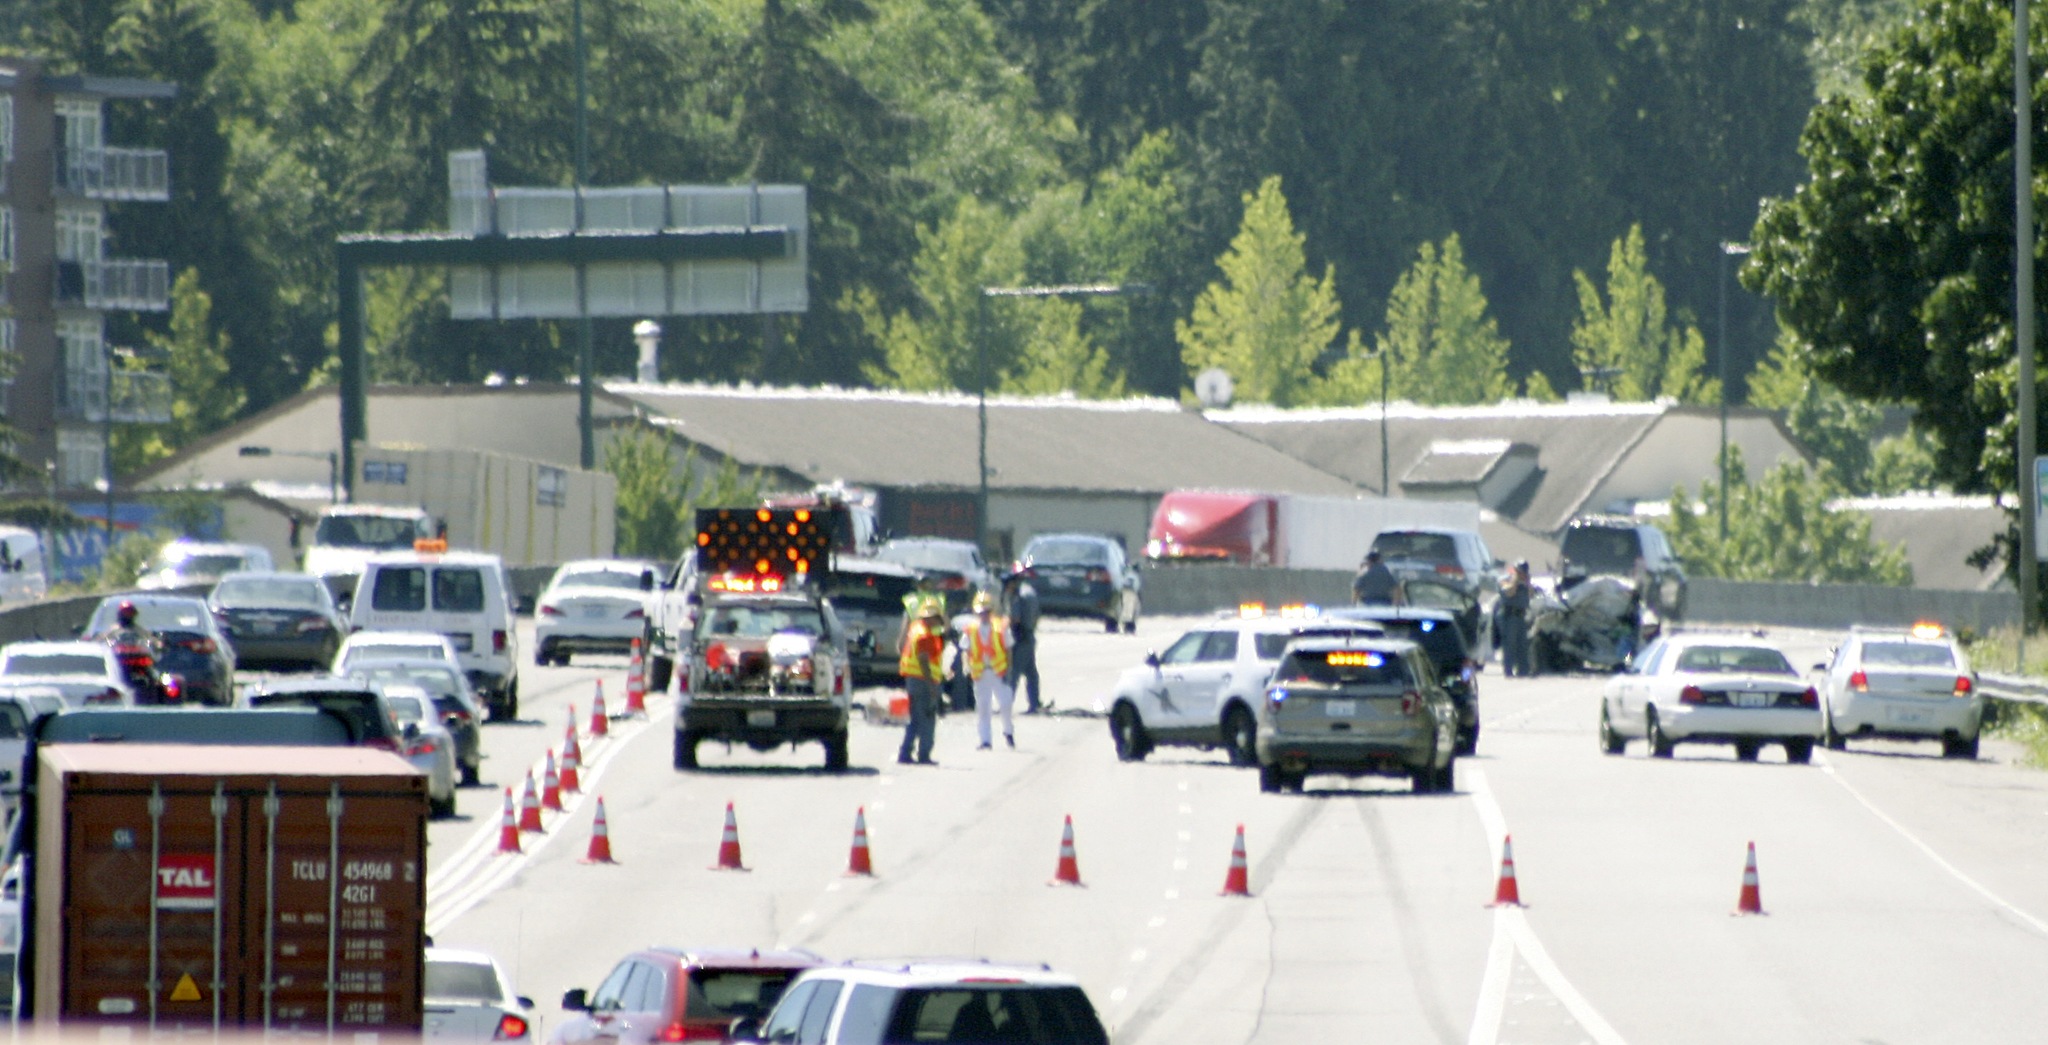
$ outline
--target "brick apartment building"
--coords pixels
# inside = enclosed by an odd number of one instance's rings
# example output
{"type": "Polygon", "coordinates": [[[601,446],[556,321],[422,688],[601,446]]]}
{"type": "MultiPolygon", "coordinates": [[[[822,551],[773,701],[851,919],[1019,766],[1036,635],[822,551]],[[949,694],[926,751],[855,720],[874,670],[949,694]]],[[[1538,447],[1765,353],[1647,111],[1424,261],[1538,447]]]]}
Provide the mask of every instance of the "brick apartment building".
{"type": "Polygon", "coordinates": [[[0,408],[17,433],[14,451],[24,462],[49,469],[54,486],[69,491],[90,489],[106,477],[106,439],[110,424],[167,419],[170,393],[165,376],[121,365],[134,349],[108,343],[107,320],[110,313],[168,311],[170,300],[168,261],[108,257],[110,202],[163,202],[169,199],[168,155],[164,150],[109,146],[104,135],[106,103],[170,98],[176,87],[166,83],[87,75],[51,75],[35,59],[0,56],[0,354],[7,366],[0,408]]]}

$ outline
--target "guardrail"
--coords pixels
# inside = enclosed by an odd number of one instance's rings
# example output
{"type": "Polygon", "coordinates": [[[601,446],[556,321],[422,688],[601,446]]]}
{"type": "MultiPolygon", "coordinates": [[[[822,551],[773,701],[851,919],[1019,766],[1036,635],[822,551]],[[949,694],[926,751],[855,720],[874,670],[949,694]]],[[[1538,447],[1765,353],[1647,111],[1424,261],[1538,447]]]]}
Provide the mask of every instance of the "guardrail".
{"type": "Polygon", "coordinates": [[[1988,673],[1979,671],[1978,683],[1985,696],[1995,700],[2048,706],[2048,682],[2023,676],[1988,673]]]}

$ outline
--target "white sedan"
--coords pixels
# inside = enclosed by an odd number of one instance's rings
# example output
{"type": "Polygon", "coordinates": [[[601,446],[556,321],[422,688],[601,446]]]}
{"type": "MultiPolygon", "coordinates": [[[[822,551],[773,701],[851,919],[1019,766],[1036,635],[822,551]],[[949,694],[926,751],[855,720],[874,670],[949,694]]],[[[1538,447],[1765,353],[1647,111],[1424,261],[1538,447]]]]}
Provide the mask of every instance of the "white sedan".
{"type": "Polygon", "coordinates": [[[646,629],[646,603],[663,568],[655,562],[638,560],[579,560],[561,565],[535,602],[535,664],[568,664],[574,652],[627,652],[633,639],[642,638],[646,629]]]}
{"type": "Polygon", "coordinates": [[[537,1039],[531,999],[514,994],[500,966],[491,956],[480,952],[429,946],[425,952],[424,1040],[434,1043],[530,1043],[537,1039]]]}
{"type": "Polygon", "coordinates": [[[134,697],[116,657],[108,644],[96,641],[23,641],[0,647],[0,687],[15,689],[26,686],[54,689],[62,693],[68,706],[134,704],[134,697]]]}
{"type": "Polygon", "coordinates": [[[1726,634],[1680,632],[1656,639],[1634,658],[1628,669],[1612,677],[1604,688],[1599,727],[1601,747],[1609,755],[1623,754],[1629,739],[1644,739],[1655,757],[1670,758],[1680,742],[1732,744],[1739,761],[1754,761],[1765,743],[1782,744],[1788,762],[1808,763],[1822,726],[1818,692],[1801,677],[1781,650],[1762,640],[1726,634]]]}

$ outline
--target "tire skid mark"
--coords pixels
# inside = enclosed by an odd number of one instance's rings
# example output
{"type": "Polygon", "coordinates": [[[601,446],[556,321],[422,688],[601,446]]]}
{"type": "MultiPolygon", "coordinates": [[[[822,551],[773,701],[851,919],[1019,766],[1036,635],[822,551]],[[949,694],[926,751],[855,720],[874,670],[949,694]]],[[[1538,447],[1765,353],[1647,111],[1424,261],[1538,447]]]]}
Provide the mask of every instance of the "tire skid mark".
{"type": "Polygon", "coordinates": [[[1356,798],[1350,801],[1367,831],[1381,883],[1388,891],[1400,949],[1412,979],[1413,994],[1423,1017],[1438,1041],[1457,1042],[1460,1036],[1453,1018],[1446,1012],[1442,986],[1429,971],[1432,967],[1425,944],[1426,934],[1408,897],[1398,869],[1392,858],[1393,848],[1379,803],[1356,798]]]}

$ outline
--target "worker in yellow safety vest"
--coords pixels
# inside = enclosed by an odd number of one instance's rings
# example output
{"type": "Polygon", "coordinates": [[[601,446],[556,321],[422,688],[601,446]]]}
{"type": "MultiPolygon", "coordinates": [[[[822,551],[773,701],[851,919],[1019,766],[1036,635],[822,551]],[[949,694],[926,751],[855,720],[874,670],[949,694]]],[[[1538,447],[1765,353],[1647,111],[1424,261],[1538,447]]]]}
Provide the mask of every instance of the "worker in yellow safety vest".
{"type": "Polygon", "coordinates": [[[927,603],[921,606],[905,628],[899,653],[899,670],[904,681],[909,703],[909,716],[898,757],[898,763],[935,764],[932,753],[939,707],[939,688],[944,675],[945,626],[942,612],[937,604],[927,603]]]}
{"type": "Polygon", "coordinates": [[[973,681],[980,750],[991,749],[991,714],[1000,705],[1004,737],[1009,747],[1015,748],[1012,708],[1014,701],[1014,691],[1008,683],[1009,663],[1009,632],[1007,622],[993,614],[993,600],[987,592],[975,594],[972,605],[974,612],[973,620],[960,637],[966,671],[973,681]]]}

